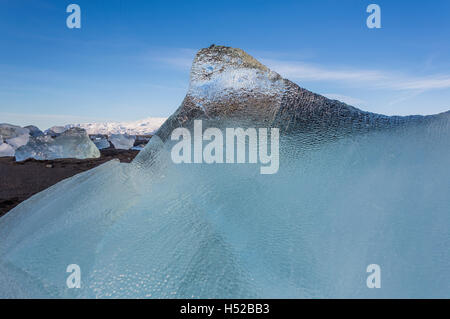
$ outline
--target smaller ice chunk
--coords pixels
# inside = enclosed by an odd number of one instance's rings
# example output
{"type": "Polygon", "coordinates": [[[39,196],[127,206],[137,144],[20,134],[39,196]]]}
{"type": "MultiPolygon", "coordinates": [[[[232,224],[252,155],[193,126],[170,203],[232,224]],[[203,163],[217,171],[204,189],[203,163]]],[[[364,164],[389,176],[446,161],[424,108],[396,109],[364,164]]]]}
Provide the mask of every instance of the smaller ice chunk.
{"type": "Polygon", "coordinates": [[[144,149],[145,145],[143,144],[139,144],[141,145],[134,146],[130,149],[140,151],[143,149],[144,149]]]}
{"type": "Polygon", "coordinates": [[[113,145],[116,149],[123,149],[127,150],[133,147],[136,138],[134,135],[120,134],[112,134],[109,138],[109,140],[113,145]]]}
{"type": "Polygon", "coordinates": [[[39,128],[33,125],[28,125],[30,126],[25,126],[24,128],[28,129],[30,133],[30,136],[35,137],[39,136],[43,136],[44,134],[39,128]]]}
{"type": "Polygon", "coordinates": [[[16,137],[5,140],[10,145],[15,149],[27,144],[30,136],[29,133],[25,133],[27,134],[20,135],[16,137]]]}
{"type": "Polygon", "coordinates": [[[99,134],[100,135],[94,135],[90,136],[90,137],[93,142],[97,147],[99,150],[109,148],[110,146],[110,144],[107,138],[103,135],[99,134]]]}
{"type": "Polygon", "coordinates": [[[49,135],[35,137],[31,137],[27,145],[25,145],[17,149],[15,155],[17,161],[22,161],[31,158],[39,160],[47,160],[61,158],[75,158],[79,159],[94,158],[100,157],[100,153],[98,149],[90,139],[85,130],[80,128],[70,128],[55,138],[54,138],[49,135]]]}
{"type": "Polygon", "coordinates": [[[151,137],[151,135],[137,135],[136,137],[135,144],[144,144],[144,145],[148,143],[151,137]]]}
{"type": "Polygon", "coordinates": [[[0,157],[14,156],[15,152],[14,148],[8,144],[3,142],[3,140],[0,136],[0,157]]]}
{"type": "Polygon", "coordinates": [[[13,147],[14,150],[18,148],[23,145],[27,144],[29,139],[30,133],[28,129],[13,125],[4,123],[0,124],[0,137],[8,144],[13,147]]]}

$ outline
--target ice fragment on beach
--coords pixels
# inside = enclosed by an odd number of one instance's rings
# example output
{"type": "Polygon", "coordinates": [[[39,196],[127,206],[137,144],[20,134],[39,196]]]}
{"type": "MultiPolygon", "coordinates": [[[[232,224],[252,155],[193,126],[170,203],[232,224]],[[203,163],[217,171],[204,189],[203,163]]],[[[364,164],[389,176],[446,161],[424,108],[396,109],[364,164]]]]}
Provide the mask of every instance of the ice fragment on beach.
{"type": "Polygon", "coordinates": [[[122,134],[112,134],[109,138],[109,140],[113,145],[116,149],[123,149],[127,150],[133,147],[136,137],[132,135],[122,134]]]}
{"type": "Polygon", "coordinates": [[[94,158],[100,157],[100,153],[98,149],[95,145],[89,138],[85,130],[78,128],[71,128],[55,138],[48,135],[45,136],[31,137],[27,145],[25,145],[17,149],[15,156],[17,161],[22,161],[31,158],[39,160],[47,160],[61,158],[75,158],[79,159],[94,158]]]}
{"type": "Polygon", "coordinates": [[[111,147],[110,146],[110,144],[108,140],[105,136],[101,135],[93,135],[95,136],[91,136],[91,139],[96,146],[99,150],[103,149],[111,147]]]}
{"type": "Polygon", "coordinates": [[[37,127],[33,125],[28,125],[30,126],[25,126],[24,128],[28,129],[30,133],[30,136],[35,137],[44,135],[44,133],[37,127]]]}
{"type": "Polygon", "coordinates": [[[15,152],[13,147],[6,143],[5,144],[1,138],[0,139],[0,157],[13,156],[15,152]]]}
{"type": "Polygon", "coordinates": [[[5,124],[0,124],[0,137],[2,137],[4,141],[15,149],[16,149],[23,145],[27,144],[28,140],[29,140],[30,132],[28,129],[13,125],[3,123],[5,124]]]}

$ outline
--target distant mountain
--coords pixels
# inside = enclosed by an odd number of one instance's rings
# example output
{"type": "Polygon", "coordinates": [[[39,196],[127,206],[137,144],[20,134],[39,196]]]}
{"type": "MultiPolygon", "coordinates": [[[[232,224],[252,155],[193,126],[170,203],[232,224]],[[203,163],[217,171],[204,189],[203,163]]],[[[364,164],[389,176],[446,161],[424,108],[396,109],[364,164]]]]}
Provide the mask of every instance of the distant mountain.
{"type": "Polygon", "coordinates": [[[143,135],[147,135],[152,134],[165,122],[166,118],[156,118],[148,118],[132,122],[113,122],[93,123],[73,124],[67,126],[72,127],[74,126],[82,128],[86,130],[88,134],[103,134],[107,135],[116,134],[143,135]]]}

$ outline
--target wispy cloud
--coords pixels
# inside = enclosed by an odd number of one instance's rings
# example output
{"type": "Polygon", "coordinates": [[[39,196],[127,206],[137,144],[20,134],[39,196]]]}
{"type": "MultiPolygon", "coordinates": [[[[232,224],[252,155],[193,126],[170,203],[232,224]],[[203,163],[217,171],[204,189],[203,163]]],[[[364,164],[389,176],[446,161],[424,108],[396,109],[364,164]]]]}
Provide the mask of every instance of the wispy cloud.
{"type": "Polygon", "coordinates": [[[396,98],[392,100],[388,103],[388,106],[393,106],[400,103],[411,99],[416,97],[426,91],[424,90],[407,90],[409,91],[404,91],[400,93],[400,95],[396,98]]]}
{"type": "Polygon", "coordinates": [[[146,53],[144,59],[153,62],[162,63],[176,68],[185,71],[189,71],[191,66],[197,50],[184,48],[179,48],[177,49],[153,49],[149,52],[146,53]]]}
{"type": "Polygon", "coordinates": [[[393,88],[409,90],[422,90],[439,89],[443,89],[450,88],[450,76],[432,76],[421,78],[399,81],[395,86],[395,82],[391,84],[393,88]]]}
{"type": "Polygon", "coordinates": [[[158,57],[154,59],[157,61],[162,62],[181,69],[189,70],[192,64],[192,58],[188,57],[158,57]]]}
{"type": "Polygon", "coordinates": [[[309,81],[351,81],[355,82],[366,81],[380,81],[386,79],[386,75],[378,71],[374,71],[350,69],[334,69],[316,65],[299,62],[274,60],[262,59],[264,64],[273,70],[287,78],[309,81]]]}
{"type": "Polygon", "coordinates": [[[431,75],[422,77],[396,72],[381,70],[369,70],[350,68],[335,68],[301,62],[291,61],[269,60],[263,59],[264,63],[273,70],[285,77],[293,80],[304,81],[325,81],[338,82],[343,85],[351,87],[378,88],[382,89],[403,90],[420,90],[445,89],[450,88],[450,75],[431,75]]]}
{"type": "MultiPolygon", "coordinates": [[[[299,61],[275,59],[268,59],[263,57],[259,60],[271,69],[286,78],[296,81],[323,82],[336,82],[344,86],[352,88],[384,89],[397,90],[418,90],[422,91],[437,89],[446,89],[450,88],[450,75],[446,74],[433,74],[425,76],[418,76],[397,71],[387,70],[381,70],[361,69],[349,67],[339,67],[327,66],[299,61]]],[[[160,62],[185,71],[190,69],[196,50],[190,49],[172,49],[160,54],[153,53],[149,58],[153,61],[160,62]]]]}
{"type": "MultiPolygon", "coordinates": [[[[429,67],[419,70],[417,74],[393,69],[372,69],[356,68],[349,65],[345,66],[328,65],[317,63],[305,62],[305,59],[313,59],[312,55],[306,56],[260,51],[255,57],[271,69],[284,77],[300,84],[307,82],[309,86],[314,82],[323,87],[320,91],[325,92],[333,86],[333,93],[323,93],[326,97],[342,101],[350,105],[374,111],[379,111],[376,106],[380,102],[372,97],[370,101],[355,97],[361,94],[361,90],[372,90],[384,96],[388,95],[393,100],[389,102],[383,101],[383,106],[387,105],[391,107],[412,99],[426,92],[441,89],[450,89],[450,74],[432,74],[429,67]],[[344,92],[339,92],[341,87],[344,92]]],[[[151,54],[145,57],[152,63],[160,63],[176,69],[184,73],[188,73],[197,50],[191,49],[166,49],[164,50],[153,50],[151,54]]],[[[427,65],[432,63],[433,57],[425,61],[427,65]]],[[[395,114],[402,112],[395,109],[395,114]]],[[[383,107],[383,112],[389,112],[383,107]]]]}

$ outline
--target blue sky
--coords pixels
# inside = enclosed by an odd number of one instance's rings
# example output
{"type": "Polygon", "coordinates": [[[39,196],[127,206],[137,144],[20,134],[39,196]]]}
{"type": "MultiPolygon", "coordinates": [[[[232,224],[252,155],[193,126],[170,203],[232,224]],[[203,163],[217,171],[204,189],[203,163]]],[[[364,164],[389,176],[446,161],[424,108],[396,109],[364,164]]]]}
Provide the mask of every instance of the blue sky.
{"type": "Polygon", "coordinates": [[[387,114],[430,114],[450,110],[450,0],[419,1],[309,0],[299,1],[197,1],[61,0],[0,0],[0,121],[21,125],[36,124],[43,129],[53,125],[95,121],[131,121],[153,116],[168,116],[180,105],[188,86],[190,64],[196,51],[213,43],[242,48],[282,75],[312,91],[345,101],[366,110],[387,114]],[[66,25],[66,6],[76,2],[81,8],[82,29],[68,29],[66,25]],[[381,6],[381,29],[368,29],[366,25],[366,8],[371,2],[381,6]]]}

